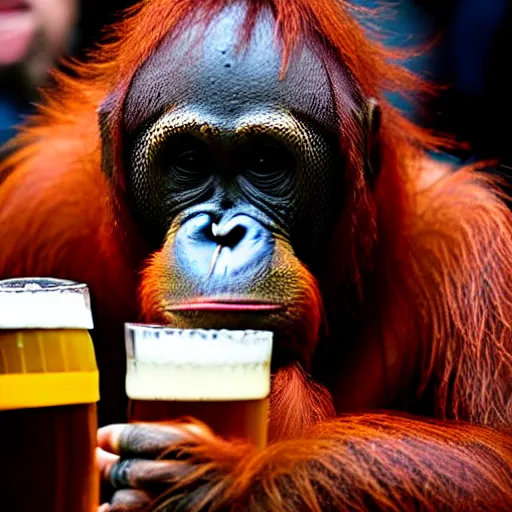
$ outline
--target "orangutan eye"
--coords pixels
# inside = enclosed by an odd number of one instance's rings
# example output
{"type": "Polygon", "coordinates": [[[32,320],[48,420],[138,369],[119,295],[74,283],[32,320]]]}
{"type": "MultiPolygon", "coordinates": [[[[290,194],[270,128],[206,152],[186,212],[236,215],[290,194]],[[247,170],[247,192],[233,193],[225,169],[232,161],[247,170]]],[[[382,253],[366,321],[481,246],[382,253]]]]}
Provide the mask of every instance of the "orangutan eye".
{"type": "Polygon", "coordinates": [[[206,168],[206,162],[203,153],[195,149],[188,149],[174,156],[170,164],[171,167],[183,173],[187,173],[194,174],[204,172],[206,168]]]}
{"type": "Polygon", "coordinates": [[[172,185],[178,185],[186,187],[194,186],[204,182],[212,175],[213,165],[211,153],[207,143],[193,136],[180,134],[169,136],[160,149],[159,164],[159,171],[165,174],[168,174],[172,185]]]}
{"type": "Polygon", "coordinates": [[[174,173],[178,173],[184,176],[188,175],[192,177],[196,175],[208,172],[208,149],[202,141],[189,137],[180,137],[175,140],[171,140],[166,144],[167,148],[166,165],[169,170],[174,173]]]}
{"type": "Polygon", "coordinates": [[[290,189],[295,166],[294,158],[290,150],[277,142],[259,141],[250,145],[247,149],[247,154],[244,159],[245,177],[256,188],[265,193],[282,196],[290,189]]]}

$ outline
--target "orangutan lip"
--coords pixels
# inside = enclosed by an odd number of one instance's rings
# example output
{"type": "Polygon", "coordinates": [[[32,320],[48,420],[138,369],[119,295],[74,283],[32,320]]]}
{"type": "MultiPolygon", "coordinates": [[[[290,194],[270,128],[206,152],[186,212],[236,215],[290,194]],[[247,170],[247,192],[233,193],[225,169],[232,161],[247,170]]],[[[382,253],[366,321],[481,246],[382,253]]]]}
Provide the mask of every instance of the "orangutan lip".
{"type": "Polygon", "coordinates": [[[177,304],[170,305],[165,309],[170,312],[181,311],[200,311],[223,312],[268,312],[279,311],[285,308],[282,304],[243,301],[242,299],[237,301],[201,301],[177,304]]]}

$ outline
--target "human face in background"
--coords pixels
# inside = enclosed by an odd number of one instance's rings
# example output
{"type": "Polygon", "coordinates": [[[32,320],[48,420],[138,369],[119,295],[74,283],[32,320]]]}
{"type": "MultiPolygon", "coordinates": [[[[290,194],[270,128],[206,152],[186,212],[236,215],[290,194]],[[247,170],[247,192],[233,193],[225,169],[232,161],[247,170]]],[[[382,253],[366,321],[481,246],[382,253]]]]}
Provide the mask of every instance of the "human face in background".
{"type": "Polygon", "coordinates": [[[76,21],[78,9],[78,0],[0,0],[0,86],[2,69],[16,68],[21,69],[26,78],[36,87],[42,84],[46,78],[48,71],[60,56],[68,50],[76,21]]]}

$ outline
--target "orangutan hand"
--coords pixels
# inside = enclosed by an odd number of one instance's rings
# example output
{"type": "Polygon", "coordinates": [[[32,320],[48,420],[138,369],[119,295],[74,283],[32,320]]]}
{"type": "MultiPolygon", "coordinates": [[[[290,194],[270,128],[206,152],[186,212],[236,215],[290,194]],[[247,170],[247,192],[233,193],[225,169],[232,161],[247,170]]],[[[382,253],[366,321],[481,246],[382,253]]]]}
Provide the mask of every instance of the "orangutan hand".
{"type": "Polygon", "coordinates": [[[198,423],[167,423],[163,425],[135,424],[110,425],[99,430],[97,456],[100,473],[103,483],[111,487],[114,492],[110,503],[102,505],[97,512],[138,512],[156,509],[162,512],[173,510],[198,510],[219,503],[226,503],[228,490],[237,466],[254,449],[247,444],[227,442],[214,435],[206,426],[198,423]]]}

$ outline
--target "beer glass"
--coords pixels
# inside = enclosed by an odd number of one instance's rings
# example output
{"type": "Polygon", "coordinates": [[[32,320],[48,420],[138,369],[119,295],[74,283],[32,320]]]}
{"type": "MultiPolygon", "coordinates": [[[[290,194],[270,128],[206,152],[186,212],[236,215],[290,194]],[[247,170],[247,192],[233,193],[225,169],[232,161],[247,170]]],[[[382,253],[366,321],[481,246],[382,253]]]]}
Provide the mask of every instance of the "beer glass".
{"type": "Polygon", "coordinates": [[[0,460],[0,509],[4,512],[26,511],[49,512],[96,512],[99,500],[99,478],[95,471],[96,420],[96,403],[99,398],[99,382],[94,350],[88,330],[93,327],[88,289],[85,285],[57,279],[30,278],[0,281],[0,438],[2,443],[0,460]]]}
{"type": "Polygon", "coordinates": [[[125,324],[127,358],[126,392],[130,400],[129,421],[160,422],[186,416],[196,418],[202,421],[218,434],[226,438],[243,438],[262,448],[266,444],[270,386],[270,368],[272,348],[272,333],[265,331],[246,331],[175,329],[151,325],[125,324]]]}

